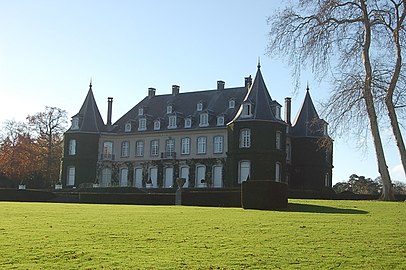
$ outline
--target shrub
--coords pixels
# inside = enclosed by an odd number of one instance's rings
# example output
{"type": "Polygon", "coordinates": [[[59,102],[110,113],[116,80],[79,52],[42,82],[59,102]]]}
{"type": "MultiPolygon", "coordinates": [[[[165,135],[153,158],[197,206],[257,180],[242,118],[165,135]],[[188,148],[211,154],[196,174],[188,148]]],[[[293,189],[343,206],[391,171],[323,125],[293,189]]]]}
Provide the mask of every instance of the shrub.
{"type": "Polygon", "coordinates": [[[242,183],[241,202],[243,208],[246,209],[273,210],[271,209],[283,209],[287,208],[288,204],[288,186],[284,183],[265,180],[263,181],[249,180],[242,183]]]}

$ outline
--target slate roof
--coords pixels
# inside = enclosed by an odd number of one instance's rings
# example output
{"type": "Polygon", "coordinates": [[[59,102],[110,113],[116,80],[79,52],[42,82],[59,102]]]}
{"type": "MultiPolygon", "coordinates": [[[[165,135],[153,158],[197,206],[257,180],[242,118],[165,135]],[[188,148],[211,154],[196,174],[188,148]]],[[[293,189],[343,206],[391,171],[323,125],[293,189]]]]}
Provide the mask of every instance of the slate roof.
{"type": "Polygon", "coordinates": [[[271,121],[283,122],[282,120],[278,120],[275,116],[275,107],[277,106],[281,107],[279,103],[272,99],[267,88],[260,69],[260,64],[258,63],[256,76],[243,101],[243,103],[248,102],[252,104],[252,117],[242,117],[242,106],[238,113],[233,121],[250,121],[254,120],[271,121]]]}
{"type": "Polygon", "coordinates": [[[147,118],[147,131],[154,130],[153,123],[156,119],[161,121],[160,130],[168,130],[168,119],[170,115],[177,115],[177,128],[169,130],[203,128],[207,127],[199,127],[200,113],[207,113],[209,117],[209,127],[217,127],[217,116],[223,115],[225,124],[233,119],[246,92],[246,87],[234,87],[221,90],[216,89],[212,90],[185,92],[174,95],[173,94],[155,95],[151,97],[146,97],[113,124],[114,128],[113,131],[118,133],[125,132],[125,124],[132,123],[131,128],[131,132],[146,132],[144,131],[138,131],[138,120],[141,118],[147,118]],[[185,128],[184,124],[186,116],[192,119],[192,124],[190,128],[185,128]],[[173,113],[167,114],[167,107],[170,103],[173,107],[173,113]],[[200,102],[204,103],[202,111],[197,111],[197,104],[200,102]],[[235,100],[235,108],[229,108],[229,102],[231,99],[235,100]],[[138,110],[143,107],[143,116],[138,116],[138,110]]]}
{"type": "Polygon", "coordinates": [[[92,83],[90,83],[88,92],[86,97],[78,113],[72,117],[72,119],[77,118],[79,119],[79,129],[72,130],[72,126],[67,132],[71,132],[98,133],[105,131],[106,127],[104,123],[98,108],[93,94],[92,87],[92,83]]]}
{"type": "Polygon", "coordinates": [[[315,108],[309,92],[309,88],[307,86],[305,97],[301,107],[293,123],[292,130],[292,135],[298,137],[323,137],[324,133],[323,127],[327,124],[324,120],[320,118],[315,108]]]}

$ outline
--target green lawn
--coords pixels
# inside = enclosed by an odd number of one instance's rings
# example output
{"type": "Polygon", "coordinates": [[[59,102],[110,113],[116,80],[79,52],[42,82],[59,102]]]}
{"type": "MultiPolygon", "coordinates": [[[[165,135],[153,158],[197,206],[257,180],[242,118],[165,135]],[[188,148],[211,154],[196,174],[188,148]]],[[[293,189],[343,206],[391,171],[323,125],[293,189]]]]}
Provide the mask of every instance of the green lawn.
{"type": "Polygon", "coordinates": [[[89,205],[73,204],[0,202],[0,269],[248,269],[406,269],[406,202],[350,201],[290,200],[289,211],[259,211],[234,208],[221,208],[115,205],[89,205]]]}

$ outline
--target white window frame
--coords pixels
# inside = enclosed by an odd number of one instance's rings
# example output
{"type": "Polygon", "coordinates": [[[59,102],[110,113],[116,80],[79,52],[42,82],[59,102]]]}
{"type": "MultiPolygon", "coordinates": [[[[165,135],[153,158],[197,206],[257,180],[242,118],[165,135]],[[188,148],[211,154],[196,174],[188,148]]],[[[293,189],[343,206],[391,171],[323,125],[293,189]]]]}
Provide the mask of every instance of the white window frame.
{"type": "Polygon", "coordinates": [[[165,145],[165,149],[167,156],[172,156],[175,151],[175,140],[173,139],[167,139],[165,145]]]}
{"type": "Polygon", "coordinates": [[[71,166],[67,167],[67,173],[66,186],[74,186],[75,182],[76,170],[74,166],[71,166]]]}
{"type": "Polygon", "coordinates": [[[137,141],[136,142],[136,149],[135,153],[136,157],[143,157],[144,155],[144,142],[143,140],[139,140],[137,141]]]}
{"type": "Polygon", "coordinates": [[[251,170],[251,161],[249,160],[241,160],[238,164],[238,183],[242,183],[243,182],[250,178],[251,170]],[[248,173],[246,173],[245,169],[248,169],[248,173]],[[245,166],[242,166],[243,165],[245,166]]]}
{"type": "Polygon", "coordinates": [[[230,99],[229,102],[228,107],[231,109],[235,108],[235,100],[234,99],[230,99]]]}
{"type": "Polygon", "coordinates": [[[167,114],[173,113],[173,106],[171,105],[167,105],[167,114]]]}
{"type": "Polygon", "coordinates": [[[177,119],[176,115],[170,115],[168,118],[168,129],[172,129],[177,128],[177,119]]]}
{"type": "Polygon", "coordinates": [[[207,152],[207,137],[203,136],[201,136],[197,138],[197,154],[206,154],[207,152]]]}
{"type": "Polygon", "coordinates": [[[213,153],[218,154],[219,154],[223,153],[224,149],[224,137],[219,135],[220,136],[214,136],[213,141],[213,153]]]}
{"type": "Polygon", "coordinates": [[[161,124],[160,120],[155,120],[154,123],[154,130],[160,130],[160,122],[161,124]]]}
{"type": "Polygon", "coordinates": [[[129,153],[130,145],[129,141],[123,141],[121,144],[121,157],[129,157],[129,153]]]}
{"type": "Polygon", "coordinates": [[[151,151],[151,156],[158,156],[159,154],[159,140],[151,140],[151,146],[150,153],[151,151]]]}
{"type": "Polygon", "coordinates": [[[209,126],[209,120],[208,113],[201,113],[199,119],[200,117],[199,127],[205,127],[209,126]]]}
{"type": "Polygon", "coordinates": [[[125,126],[125,132],[130,132],[131,130],[131,123],[126,123],[125,126]]]}
{"type": "Polygon", "coordinates": [[[282,149],[282,133],[280,131],[276,131],[275,142],[275,146],[277,150],[278,148],[278,150],[282,149]]]}
{"type": "Polygon", "coordinates": [[[190,144],[191,146],[190,141],[192,140],[188,137],[185,137],[181,139],[181,154],[184,155],[189,155],[190,153],[190,144]]]}
{"type": "Polygon", "coordinates": [[[113,157],[113,142],[111,141],[104,141],[103,144],[103,157],[108,159],[112,159],[113,157]]]}
{"type": "Polygon", "coordinates": [[[144,108],[139,108],[138,111],[138,115],[140,116],[144,115],[144,108]]]}
{"type": "Polygon", "coordinates": [[[224,116],[218,116],[217,119],[217,124],[216,122],[217,126],[224,126],[225,121],[224,120],[224,116]]]}
{"type": "Polygon", "coordinates": [[[247,128],[243,128],[245,129],[241,129],[240,132],[239,144],[240,148],[250,148],[251,146],[251,130],[247,128]]]}
{"type": "Polygon", "coordinates": [[[146,128],[147,124],[146,126],[147,119],[145,118],[140,118],[139,120],[139,124],[138,131],[144,131],[148,128],[146,128]]]}
{"type": "Polygon", "coordinates": [[[247,102],[248,103],[245,103],[243,104],[242,117],[251,117],[252,115],[252,104],[247,102]]]}
{"type": "Polygon", "coordinates": [[[196,167],[195,171],[196,171],[195,175],[196,187],[205,187],[207,186],[206,171],[206,167],[205,165],[197,164],[196,167]],[[203,180],[206,182],[202,183],[202,181],[203,180]],[[202,174],[204,175],[201,175],[202,174]]]}
{"type": "Polygon", "coordinates": [[[71,155],[76,155],[76,141],[75,139],[71,139],[70,141],[69,139],[68,154],[71,155]]]}
{"type": "Polygon", "coordinates": [[[196,111],[197,110],[198,111],[202,111],[203,109],[203,104],[204,103],[201,102],[197,103],[196,111]]]}
{"type": "Polygon", "coordinates": [[[275,108],[275,117],[279,120],[281,120],[281,107],[277,105],[275,108]]]}
{"type": "Polygon", "coordinates": [[[184,126],[185,124],[185,128],[191,128],[192,120],[189,116],[188,118],[185,118],[184,122],[185,120],[184,126]]]}
{"type": "Polygon", "coordinates": [[[72,117],[72,123],[71,128],[72,130],[76,130],[79,129],[79,119],[78,117],[74,117],[73,119],[72,117]]]}

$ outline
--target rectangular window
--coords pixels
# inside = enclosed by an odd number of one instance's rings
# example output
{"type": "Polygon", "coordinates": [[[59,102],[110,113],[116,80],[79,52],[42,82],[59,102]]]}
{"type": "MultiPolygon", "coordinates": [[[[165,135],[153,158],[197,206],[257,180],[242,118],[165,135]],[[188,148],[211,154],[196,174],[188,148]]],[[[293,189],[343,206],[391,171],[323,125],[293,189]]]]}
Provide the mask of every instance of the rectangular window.
{"type": "Polygon", "coordinates": [[[202,111],[203,109],[203,104],[204,103],[200,102],[197,104],[197,111],[202,111]]]}
{"type": "Polygon", "coordinates": [[[276,149],[281,149],[281,133],[282,132],[278,131],[276,133],[276,149]]]}
{"type": "Polygon", "coordinates": [[[136,144],[136,156],[140,157],[144,155],[144,141],[137,141],[136,144]]]}
{"type": "Polygon", "coordinates": [[[160,130],[160,121],[158,120],[157,119],[154,123],[154,130],[160,130]]]}
{"type": "Polygon", "coordinates": [[[190,138],[182,138],[181,141],[181,153],[182,155],[186,155],[190,154],[190,138]]]}
{"type": "Polygon", "coordinates": [[[144,114],[144,109],[143,108],[139,108],[138,111],[138,115],[140,116],[144,114]]]}
{"type": "Polygon", "coordinates": [[[121,147],[121,157],[128,157],[129,155],[129,142],[127,141],[123,141],[121,147]]]}
{"type": "Polygon", "coordinates": [[[170,139],[166,140],[166,156],[173,156],[173,155],[175,151],[175,143],[174,139],[170,139]]]}
{"type": "Polygon", "coordinates": [[[172,106],[173,105],[168,105],[167,108],[167,114],[173,113],[172,112],[173,110],[171,109],[173,109],[172,106]]]}
{"type": "Polygon", "coordinates": [[[76,140],[73,139],[69,141],[69,145],[68,154],[71,155],[75,155],[76,153],[76,140]]]}
{"type": "Polygon", "coordinates": [[[66,185],[69,186],[74,186],[75,182],[75,167],[68,167],[68,173],[66,185]]]}
{"type": "Polygon", "coordinates": [[[229,107],[230,109],[235,108],[235,100],[231,99],[230,101],[229,99],[229,107]]]}
{"type": "Polygon", "coordinates": [[[251,138],[250,129],[242,129],[240,132],[240,148],[250,148],[251,144],[251,138]]]}
{"type": "Polygon", "coordinates": [[[152,140],[151,143],[151,156],[158,156],[159,150],[159,141],[157,140],[152,140]]]}
{"type": "Polygon", "coordinates": [[[224,146],[223,141],[223,136],[216,136],[214,137],[214,141],[213,148],[214,146],[213,152],[216,153],[223,153],[223,144],[224,146]]]}
{"type": "Polygon", "coordinates": [[[168,120],[169,120],[168,127],[169,129],[173,128],[172,129],[177,127],[176,120],[176,116],[169,116],[168,120]]]}
{"type": "Polygon", "coordinates": [[[197,142],[197,153],[200,154],[205,154],[207,150],[207,138],[205,137],[198,137],[197,142]]]}
{"type": "Polygon", "coordinates": [[[199,126],[201,127],[205,127],[209,125],[208,120],[208,114],[206,113],[202,113],[204,114],[200,114],[200,121],[199,126]]]}
{"type": "Polygon", "coordinates": [[[113,159],[113,142],[107,141],[103,143],[103,159],[113,159]]]}
{"type": "Polygon", "coordinates": [[[291,148],[290,144],[286,144],[286,157],[288,158],[286,158],[289,162],[291,159],[291,148]]]}
{"type": "Polygon", "coordinates": [[[239,162],[239,175],[238,182],[241,183],[244,181],[245,181],[249,180],[250,176],[250,174],[251,166],[250,161],[246,160],[239,162]]]}
{"type": "Polygon", "coordinates": [[[191,120],[190,118],[186,118],[185,121],[185,128],[190,128],[191,126],[192,121],[191,120]]]}
{"type": "Polygon", "coordinates": [[[280,163],[278,162],[277,161],[275,168],[275,180],[278,182],[280,182],[282,178],[281,176],[282,170],[281,172],[281,167],[282,167],[280,163]]]}
{"type": "Polygon", "coordinates": [[[145,118],[141,118],[140,120],[139,118],[139,125],[138,129],[139,131],[143,131],[146,130],[146,120],[145,118]]]}

